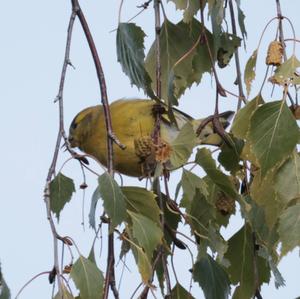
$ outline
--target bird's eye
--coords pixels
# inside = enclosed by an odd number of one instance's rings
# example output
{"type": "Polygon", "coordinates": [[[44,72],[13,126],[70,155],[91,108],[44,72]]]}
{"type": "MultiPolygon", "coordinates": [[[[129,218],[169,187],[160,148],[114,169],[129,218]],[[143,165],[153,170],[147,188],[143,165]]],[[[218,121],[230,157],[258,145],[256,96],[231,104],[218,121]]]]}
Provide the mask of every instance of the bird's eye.
{"type": "Polygon", "coordinates": [[[76,129],[78,125],[76,122],[73,122],[71,125],[72,130],[73,129],[76,129]]]}

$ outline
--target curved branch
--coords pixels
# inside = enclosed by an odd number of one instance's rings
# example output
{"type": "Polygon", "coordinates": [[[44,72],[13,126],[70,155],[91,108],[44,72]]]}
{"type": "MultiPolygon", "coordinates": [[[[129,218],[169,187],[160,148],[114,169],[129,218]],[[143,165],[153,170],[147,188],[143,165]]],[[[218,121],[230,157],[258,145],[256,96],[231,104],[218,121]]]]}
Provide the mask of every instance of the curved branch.
{"type": "MultiPolygon", "coordinates": [[[[114,141],[120,148],[124,149],[126,147],[121,144],[113,133],[111,116],[110,114],[105,78],[104,74],[98,53],[91,33],[83,12],[79,4],[78,0],[71,0],[72,4],[73,10],[75,10],[87,40],[93,59],[95,66],[99,84],[101,96],[101,100],[103,107],[105,120],[105,124],[107,133],[107,159],[108,173],[112,176],[114,175],[113,164],[113,145],[114,141]]],[[[108,250],[107,265],[105,283],[104,289],[103,298],[108,298],[109,288],[109,284],[113,291],[115,298],[119,298],[117,290],[115,286],[115,271],[114,266],[115,262],[114,253],[114,234],[109,232],[108,241],[108,250]]],[[[109,224],[110,229],[111,224],[109,224]]]]}
{"type": "Polygon", "coordinates": [[[61,239],[58,234],[52,217],[50,206],[50,183],[52,178],[55,173],[59,150],[62,138],[65,136],[64,125],[64,117],[63,96],[63,92],[66,74],[67,68],[70,63],[69,57],[73,27],[76,16],[75,10],[73,10],[69,21],[64,61],[62,69],[58,95],[57,95],[56,99],[59,103],[59,131],[57,137],[54,153],[50,167],[47,175],[45,188],[44,189],[44,200],[46,205],[47,215],[48,220],[50,225],[53,237],[54,255],[54,266],[56,273],[58,284],[59,289],[61,290],[62,282],[60,273],[58,251],[58,239],[61,239]]]}
{"type": "MultiPolygon", "coordinates": [[[[239,56],[239,49],[237,48],[234,54],[235,56],[236,71],[237,75],[237,80],[239,92],[239,97],[237,109],[238,111],[241,107],[242,100],[246,105],[245,95],[244,94],[242,80],[241,70],[239,56]]],[[[232,1],[233,0],[229,0],[229,6],[231,21],[232,27],[232,31],[235,36],[237,36],[236,24],[235,19],[234,11],[232,1]]]]}

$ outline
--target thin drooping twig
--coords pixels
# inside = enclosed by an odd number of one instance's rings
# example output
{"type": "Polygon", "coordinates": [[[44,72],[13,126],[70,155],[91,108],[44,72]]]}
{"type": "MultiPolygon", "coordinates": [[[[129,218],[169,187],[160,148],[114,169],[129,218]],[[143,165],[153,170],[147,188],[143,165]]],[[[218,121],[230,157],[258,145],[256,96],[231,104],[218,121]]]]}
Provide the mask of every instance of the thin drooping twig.
{"type": "MultiPolygon", "coordinates": [[[[239,92],[239,98],[237,108],[238,111],[241,107],[242,102],[243,100],[246,105],[246,101],[243,89],[242,79],[240,63],[239,54],[239,49],[237,48],[234,53],[235,57],[236,71],[237,77],[237,81],[239,92]]],[[[232,31],[235,36],[237,36],[236,24],[232,0],[229,0],[229,6],[231,21],[232,27],[232,31]]]]}
{"type": "MultiPolygon", "coordinates": [[[[284,17],[283,17],[281,9],[280,0],[276,0],[277,16],[278,20],[279,38],[280,43],[282,44],[284,57],[284,61],[287,61],[287,58],[285,41],[283,29],[282,20],[285,19],[290,23],[292,30],[294,38],[295,39],[296,36],[294,28],[291,22],[288,18],[284,17]]],[[[288,91],[287,94],[290,100],[292,105],[294,104],[292,97],[288,91]]],[[[295,42],[294,40],[293,50],[293,55],[295,52],[295,42]]],[[[295,90],[297,95],[297,89],[295,85],[295,90]]]]}
{"type": "Polygon", "coordinates": [[[226,97],[226,93],[219,80],[218,75],[216,70],[214,61],[213,57],[212,52],[209,45],[207,35],[205,29],[205,24],[203,0],[199,0],[200,6],[200,12],[202,27],[202,33],[205,39],[205,44],[206,44],[209,55],[210,60],[212,69],[214,76],[218,93],[222,96],[225,97],[226,97]]]}
{"type": "Polygon", "coordinates": [[[173,272],[174,277],[177,285],[178,283],[179,285],[179,282],[176,271],[174,263],[174,256],[175,246],[173,243],[172,247],[171,258],[171,265],[173,272]]]}
{"type": "MultiPolygon", "coordinates": [[[[137,8],[141,8],[142,9],[133,16],[129,18],[126,22],[127,23],[131,22],[133,20],[141,14],[147,9],[149,5],[152,0],[150,0],[141,5],[137,6],[137,8]]],[[[118,25],[121,21],[121,13],[123,4],[123,0],[121,0],[120,7],[119,5],[118,21],[118,25]]],[[[118,30],[116,28],[108,32],[111,33],[118,30]]]]}
{"type": "Polygon", "coordinates": [[[79,4],[78,0],[72,0],[72,5],[79,19],[85,35],[92,55],[95,66],[99,84],[101,96],[101,100],[103,107],[106,128],[107,130],[107,147],[108,157],[107,166],[109,174],[113,174],[113,143],[116,143],[120,148],[125,149],[125,146],[121,144],[113,132],[111,117],[109,110],[109,106],[108,102],[106,84],[104,74],[98,53],[91,33],[88,24],[82,11],[79,4]]]}
{"type": "Polygon", "coordinates": [[[283,48],[284,58],[285,62],[287,59],[287,55],[286,55],[284,39],[283,29],[282,22],[283,18],[281,8],[280,1],[278,0],[276,0],[277,15],[278,21],[279,36],[279,40],[281,43],[283,48]]]}
{"type": "Polygon", "coordinates": [[[121,20],[121,14],[124,1],[125,0],[121,0],[120,2],[118,14],[118,24],[120,24],[121,20]]]}
{"type": "MultiPolygon", "coordinates": [[[[107,94],[106,84],[104,74],[98,53],[91,33],[88,24],[82,11],[79,4],[78,0],[72,0],[72,6],[74,10],[75,10],[80,22],[87,40],[93,59],[95,66],[99,84],[101,96],[101,100],[103,107],[106,128],[107,134],[107,164],[108,172],[112,177],[114,173],[113,166],[113,144],[114,142],[119,146],[124,149],[125,147],[120,143],[116,137],[113,132],[112,124],[108,101],[107,94]]],[[[114,266],[115,262],[114,253],[114,234],[109,232],[108,243],[108,253],[106,274],[105,281],[104,289],[103,298],[108,298],[109,286],[111,286],[115,298],[119,298],[118,292],[116,288],[115,281],[115,271],[114,266]]],[[[110,232],[111,227],[111,223],[109,223],[109,230],[110,232]]]]}
{"type": "Polygon", "coordinates": [[[135,295],[139,289],[143,284],[142,282],[140,283],[139,284],[134,291],[131,296],[130,299],[133,299],[135,295]]]}
{"type": "MultiPolygon", "coordinates": [[[[282,19],[285,19],[289,24],[291,28],[293,36],[293,50],[292,54],[295,55],[296,49],[296,43],[297,41],[296,36],[296,32],[292,22],[288,17],[282,17],[282,19]]],[[[285,42],[284,36],[282,36],[283,38],[283,42],[285,42]]]]}
{"type": "Polygon", "coordinates": [[[137,8],[140,8],[147,9],[150,4],[152,1],[153,0],[149,0],[147,1],[142,4],[137,6],[137,8]]]}
{"type": "Polygon", "coordinates": [[[298,39],[290,38],[286,38],[285,40],[284,38],[284,42],[290,41],[300,43],[300,40],[298,39]]]}
{"type": "Polygon", "coordinates": [[[42,272],[38,274],[33,277],[27,282],[23,285],[23,286],[19,291],[16,296],[15,299],[17,299],[26,287],[36,279],[41,276],[44,275],[48,274],[51,272],[49,271],[46,271],[42,272]]]}
{"type": "MultiPolygon", "coordinates": [[[[173,246],[172,250],[172,254],[171,261],[173,270],[176,283],[179,283],[177,276],[173,259],[174,255],[174,251],[175,247],[173,246]]],[[[194,258],[193,254],[191,250],[187,244],[183,242],[183,243],[187,249],[190,255],[191,259],[191,265],[195,265],[194,258]]],[[[191,272],[190,282],[189,289],[189,293],[191,293],[191,291],[193,284],[193,273],[191,272]]],[[[196,245],[198,246],[199,245],[188,237],[186,236],[189,241],[190,241],[196,245]]],[[[183,235],[185,236],[186,235],[182,234],[183,235]]]]}
{"type": "Polygon", "coordinates": [[[47,215],[48,220],[50,225],[53,237],[54,255],[54,266],[58,283],[59,290],[61,290],[62,284],[59,265],[58,246],[58,239],[62,240],[57,233],[56,229],[51,212],[50,205],[50,183],[52,178],[55,173],[56,164],[57,164],[58,155],[62,138],[65,136],[64,125],[64,115],[63,96],[64,84],[68,65],[70,65],[70,58],[69,60],[71,42],[73,27],[76,15],[75,9],[72,11],[69,22],[67,34],[67,39],[65,53],[64,61],[62,69],[60,82],[58,94],[56,98],[58,102],[59,108],[59,129],[55,146],[54,153],[50,167],[47,176],[46,181],[46,185],[44,191],[44,200],[46,205],[47,215]]]}

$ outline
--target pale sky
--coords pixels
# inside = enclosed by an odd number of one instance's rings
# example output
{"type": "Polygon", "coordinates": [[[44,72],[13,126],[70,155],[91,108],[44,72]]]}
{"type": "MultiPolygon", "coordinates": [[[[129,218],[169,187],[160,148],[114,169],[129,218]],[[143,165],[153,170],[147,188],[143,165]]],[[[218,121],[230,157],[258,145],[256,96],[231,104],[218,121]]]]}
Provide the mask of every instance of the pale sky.
{"type": "MultiPolygon", "coordinates": [[[[49,1],[34,0],[22,1],[11,0],[2,2],[0,13],[1,49],[0,63],[1,67],[0,75],[2,104],[0,157],[2,162],[0,218],[0,259],[4,276],[14,298],[21,287],[31,278],[38,273],[51,270],[53,266],[53,243],[42,196],[46,177],[54,149],[58,125],[58,105],[53,103],[57,93],[64,53],[67,27],[71,10],[70,1],[53,0],[49,1]]],[[[117,62],[115,44],[115,32],[109,32],[117,26],[118,9],[120,1],[98,1],[86,0],[81,3],[95,40],[106,77],[109,101],[121,98],[146,97],[132,86],[117,62]]],[[[71,52],[71,60],[76,69],[68,68],[64,97],[66,130],[77,112],[86,107],[100,103],[98,84],[90,53],[78,22],[76,22],[71,52]]],[[[96,177],[88,174],[88,186],[85,195],[85,207],[84,211],[85,231],[82,227],[82,191],[78,188],[82,182],[81,173],[77,162],[71,161],[63,168],[63,172],[74,179],[77,191],[72,200],[62,212],[58,230],[61,235],[68,235],[75,239],[83,255],[87,256],[93,240],[93,231],[88,228],[88,213],[91,196],[96,186],[96,177]]],[[[257,46],[260,35],[267,21],[276,15],[275,0],[254,1],[242,1],[242,7],[246,15],[246,27],[248,32],[247,51],[240,49],[242,69],[253,51],[257,46]]],[[[286,287],[276,290],[273,279],[269,286],[263,286],[262,293],[263,298],[279,299],[300,297],[299,279],[300,269],[299,253],[297,249],[283,259],[279,267],[286,281],[286,287]]],[[[212,113],[214,96],[213,81],[207,74],[201,86],[195,87],[181,99],[180,108],[194,117],[199,118],[212,113]]],[[[51,298],[52,287],[48,282],[48,276],[42,276],[27,287],[19,298],[51,298]]],[[[127,263],[131,271],[125,270],[121,288],[121,298],[128,298],[140,281],[136,269],[132,264],[132,258],[128,257],[127,263]]],[[[283,14],[289,17],[300,37],[299,0],[281,0],[283,14]]],[[[152,6],[134,21],[142,26],[148,37],[145,42],[147,50],[152,41],[154,30],[152,6]]],[[[232,72],[224,70],[219,71],[222,83],[225,88],[237,93],[237,88],[233,86],[234,78],[234,61],[231,65],[232,72]]],[[[126,21],[138,11],[135,5],[141,5],[143,1],[125,1],[121,20],[126,21]]],[[[274,38],[276,27],[275,22],[266,32],[258,62],[263,66],[266,44],[274,38]]],[[[230,227],[224,234],[227,239],[243,225],[239,217],[233,217],[230,227]]],[[[222,110],[235,109],[237,100],[231,96],[221,100],[222,110]]],[[[257,71],[257,82],[254,86],[253,97],[257,94],[264,72],[264,68],[257,71]]],[[[180,252],[180,256],[175,265],[182,267],[190,261],[187,253],[180,252]]],[[[181,13],[175,14],[173,4],[168,4],[167,13],[171,20],[178,20],[181,13]]],[[[104,247],[101,257],[100,267],[104,272],[106,261],[106,251],[104,247]]],[[[57,172],[69,156],[61,151],[57,172]]],[[[196,284],[191,292],[199,299],[204,297],[196,284]]],[[[141,185],[136,179],[126,178],[125,185],[141,185]]],[[[182,278],[183,287],[189,288],[189,274],[182,278]]],[[[174,181],[173,191],[180,176],[180,172],[171,176],[174,181]]],[[[270,84],[263,89],[266,99],[270,96],[270,84]]],[[[122,262],[117,267],[118,278],[122,270],[122,262]]],[[[292,37],[288,24],[285,37],[292,37]]],[[[116,242],[116,252],[120,245],[116,242]]],[[[104,245],[106,232],[104,228],[104,245]]]]}

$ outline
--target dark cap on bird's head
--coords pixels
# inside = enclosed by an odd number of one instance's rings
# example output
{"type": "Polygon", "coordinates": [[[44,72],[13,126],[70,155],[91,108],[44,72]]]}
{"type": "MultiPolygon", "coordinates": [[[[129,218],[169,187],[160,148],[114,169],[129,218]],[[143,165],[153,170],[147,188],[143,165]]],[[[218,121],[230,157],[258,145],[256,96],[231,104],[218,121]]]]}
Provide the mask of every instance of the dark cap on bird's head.
{"type": "Polygon", "coordinates": [[[99,108],[99,112],[100,110],[100,105],[96,106],[89,107],[83,110],[76,115],[71,123],[69,130],[69,133],[68,140],[72,148],[73,147],[80,147],[86,136],[90,130],[92,126],[93,119],[95,119],[95,108],[99,108]]]}

